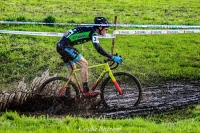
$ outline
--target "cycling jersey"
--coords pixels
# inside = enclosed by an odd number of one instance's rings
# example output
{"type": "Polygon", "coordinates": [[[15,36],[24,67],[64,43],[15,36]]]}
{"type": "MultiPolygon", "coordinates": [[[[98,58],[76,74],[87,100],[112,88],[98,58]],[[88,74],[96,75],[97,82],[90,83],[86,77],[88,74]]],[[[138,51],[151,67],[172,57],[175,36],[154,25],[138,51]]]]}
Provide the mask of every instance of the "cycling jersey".
{"type": "Polygon", "coordinates": [[[97,51],[99,53],[102,55],[107,57],[110,58],[112,57],[112,54],[108,52],[107,52],[101,47],[98,39],[98,35],[97,32],[96,32],[94,27],[79,27],[72,29],[65,33],[61,39],[60,39],[58,43],[58,47],[65,47],[69,46],[69,45],[73,47],[75,45],[81,44],[85,43],[89,41],[92,41],[94,47],[97,51]]]}

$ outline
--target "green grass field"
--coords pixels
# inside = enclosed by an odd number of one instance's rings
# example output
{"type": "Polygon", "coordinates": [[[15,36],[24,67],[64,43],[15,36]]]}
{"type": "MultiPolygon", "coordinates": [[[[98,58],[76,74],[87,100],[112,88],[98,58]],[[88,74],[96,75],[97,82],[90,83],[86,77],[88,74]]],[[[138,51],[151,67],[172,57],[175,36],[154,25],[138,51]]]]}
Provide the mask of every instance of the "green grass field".
{"type": "MultiPolygon", "coordinates": [[[[0,0],[0,21],[8,21],[43,22],[49,16],[53,17],[57,23],[92,23],[95,16],[106,16],[112,23],[117,15],[119,24],[129,23],[127,24],[184,25],[200,25],[200,0],[192,0],[188,1],[180,0],[175,1],[173,0],[134,0],[136,1],[128,0],[123,1],[121,0],[89,0],[63,1],[59,0],[55,1],[51,0],[0,0]]],[[[154,84],[171,80],[200,80],[200,34],[172,34],[170,35],[117,35],[114,52],[120,54],[124,58],[124,62],[117,71],[128,71],[138,77],[142,84],[154,84]]],[[[195,108],[182,111],[155,116],[150,116],[146,118],[133,118],[123,120],[95,119],[89,119],[68,117],[61,119],[47,118],[42,116],[38,118],[21,116],[16,113],[7,112],[0,117],[0,132],[86,132],[102,132],[100,129],[107,130],[103,132],[167,132],[199,132],[200,110],[198,105],[195,108]],[[187,117],[189,115],[192,117],[187,117]]],[[[48,37],[20,35],[0,34],[0,90],[15,89],[17,83],[25,77],[26,82],[32,81],[36,76],[40,76],[45,70],[50,69],[51,75],[57,72],[61,75],[68,73],[55,49],[56,43],[60,38],[58,37],[48,37]]],[[[10,30],[54,32],[65,32],[73,27],[64,26],[28,25],[22,25],[0,24],[0,30],[10,30]]],[[[77,47],[88,61],[90,64],[101,63],[104,58],[97,53],[90,42],[77,47]]],[[[112,39],[100,39],[100,43],[107,51],[111,51],[112,39]]],[[[119,27],[116,29],[138,29],[136,28],[125,28],[119,27]]],[[[113,33],[113,27],[110,27],[109,33],[113,33]]]]}
{"type": "Polygon", "coordinates": [[[15,112],[7,112],[3,114],[0,118],[1,123],[0,126],[0,132],[13,133],[22,133],[26,132],[30,133],[34,132],[38,133],[42,133],[46,132],[51,133],[58,133],[63,132],[72,133],[77,132],[86,133],[90,132],[117,133],[167,133],[196,133],[200,132],[200,126],[199,122],[200,118],[200,106],[195,106],[197,107],[192,107],[184,110],[176,111],[169,113],[165,113],[144,118],[140,117],[133,118],[119,119],[114,120],[110,119],[100,118],[90,118],[72,117],[66,116],[61,119],[55,118],[51,118],[47,116],[43,115],[38,117],[28,117],[23,115],[21,116],[15,112]]]}

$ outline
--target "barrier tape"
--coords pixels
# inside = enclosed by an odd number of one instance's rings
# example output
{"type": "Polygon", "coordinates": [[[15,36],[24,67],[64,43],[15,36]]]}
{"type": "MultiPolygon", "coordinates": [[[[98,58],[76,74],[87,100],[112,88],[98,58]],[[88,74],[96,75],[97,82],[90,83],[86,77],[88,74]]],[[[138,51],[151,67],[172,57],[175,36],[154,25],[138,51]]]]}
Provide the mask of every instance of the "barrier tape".
{"type": "MultiPolygon", "coordinates": [[[[114,34],[107,34],[104,36],[99,35],[99,38],[116,38],[117,33],[118,34],[125,35],[136,35],[153,34],[173,34],[190,33],[200,33],[200,30],[116,30],[112,33],[114,34]]],[[[64,33],[48,32],[36,32],[22,31],[18,31],[4,30],[0,30],[0,33],[14,34],[29,35],[47,36],[52,36],[61,37],[65,34],[64,33]]]]}
{"type": "Polygon", "coordinates": [[[128,35],[139,34],[137,35],[141,34],[139,35],[144,34],[174,34],[189,33],[200,33],[200,30],[118,30],[114,31],[114,34],[119,34],[128,35]]]}
{"type": "Polygon", "coordinates": [[[116,27],[114,26],[121,27],[127,27],[142,28],[157,28],[172,29],[200,29],[200,26],[196,26],[184,25],[143,25],[127,24],[82,24],[66,23],[53,23],[37,22],[24,22],[8,21],[0,21],[0,24],[30,24],[45,25],[56,25],[71,26],[107,26],[116,27]]]}
{"type": "MultiPolygon", "coordinates": [[[[22,31],[18,31],[4,30],[0,30],[0,33],[15,34],[30,35],[46,36],[52,36],[61,37],[65,34],[63,33],[48,32],[36,32],[22,31]]],[[[115,38],[115,34],[107,34],[104,36],[99,35],[99,38],[115,38]]]]}

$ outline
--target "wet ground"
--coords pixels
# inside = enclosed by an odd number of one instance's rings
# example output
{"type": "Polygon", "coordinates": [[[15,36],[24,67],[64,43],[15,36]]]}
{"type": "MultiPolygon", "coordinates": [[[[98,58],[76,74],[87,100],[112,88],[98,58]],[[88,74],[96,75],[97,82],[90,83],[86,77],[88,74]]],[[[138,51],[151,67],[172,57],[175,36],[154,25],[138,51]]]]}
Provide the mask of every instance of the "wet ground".
{"type": "Polygon", "coordinates": [[[128,108],[122,107],[106,109],[101,107],[103,106],[98,102],[100,102],[99,98],[81,98],[78,102],[73,99],[66,99],[66,97],[58,97],[52,96],[47,97],[39,95],[35,95],[30,98],[27,98],[25,102],[19,106],[19,105],[12,104],[7,107],[11,110],[16,110],[22,114],[29,115],[44,115],[48,114],[49,116],[56,117],[65,117],[66,115],[86,117],[100,117],[100,116],[104,117],[121,118],[139,116],[145,116],[151,114],[159,113],[169,111],[186,108],[190,105],[196,104],[200,104],[200,81],[192,81],[188,82],[168,82],[167,83],[154,86],[143,86],[143,95],[142,99],[137,107],[128,108]]]}

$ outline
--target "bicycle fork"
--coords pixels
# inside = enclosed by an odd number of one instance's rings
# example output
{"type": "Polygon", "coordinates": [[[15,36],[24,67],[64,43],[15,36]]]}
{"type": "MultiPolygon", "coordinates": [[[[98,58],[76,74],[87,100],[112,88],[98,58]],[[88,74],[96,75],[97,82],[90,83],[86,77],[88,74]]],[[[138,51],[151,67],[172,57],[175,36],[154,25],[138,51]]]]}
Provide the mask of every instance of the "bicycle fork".
{"type": "Polygon", "coordinates": [[[113,74],[110,70],[109,72],[109,75],[113,82],[113,83],[118,91],[121,96],[123,93],[121,88],[120,87],[113,74]]]}

